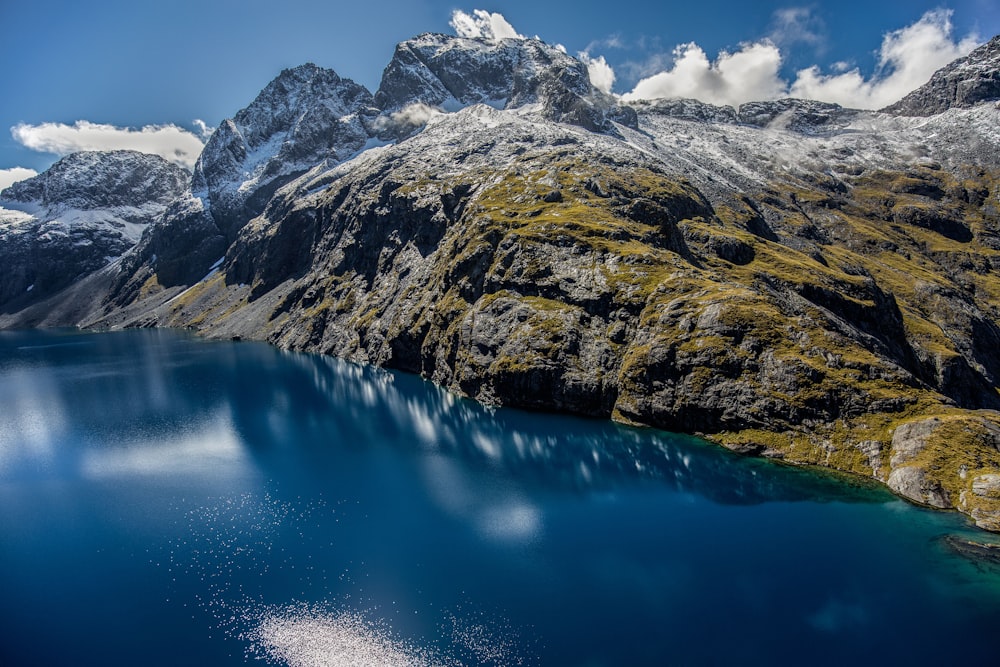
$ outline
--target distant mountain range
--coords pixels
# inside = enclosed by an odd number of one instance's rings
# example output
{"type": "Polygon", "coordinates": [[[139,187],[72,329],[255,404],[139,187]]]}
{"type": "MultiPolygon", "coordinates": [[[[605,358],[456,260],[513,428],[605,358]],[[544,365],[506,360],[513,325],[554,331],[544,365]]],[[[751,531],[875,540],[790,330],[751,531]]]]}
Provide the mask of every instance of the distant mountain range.
{"type": "Polygon", "coordinates": [[[482,40],[423,34],[398,46],[375,94],[327,69],[307,65],[284,71],[248,106],[218,126],[190,175],[156,157],[127,152],[75,154],[0,194],[0,326],[189,327],[207,336],[250,338],[418,373],[457,393],[489,403],[574,412],[702,435],[733,449],[875,477],[912,501],[966,512],[981,528],[1000,530],[1000,80],[1000,36],[935,74],[926,85],[879,113],[792,99],[719,107],[688,99],[625,103],[592,87],[584,63],[536,39],[482,40]]]}

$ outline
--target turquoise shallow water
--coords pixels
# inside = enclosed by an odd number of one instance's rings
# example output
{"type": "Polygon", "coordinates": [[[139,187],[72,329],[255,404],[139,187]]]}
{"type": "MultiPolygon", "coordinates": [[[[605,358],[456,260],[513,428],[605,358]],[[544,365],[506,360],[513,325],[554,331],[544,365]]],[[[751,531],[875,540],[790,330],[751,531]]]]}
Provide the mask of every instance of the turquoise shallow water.
{"type": "Polygon", "coordinates": [[[206,342],[176,332],[136,331],[119,333],[5,332],[0,342],[0,665],[363,664],[568,665],[938,664],[995,663],[1000,604],[1000,573],[950,553],[941,537],[970,531],[960,516],[915,508],[876,488],[730,454],[692,438],[560,416],[488,409],[453,397],[417,378],[249,343],[206,342]]]}

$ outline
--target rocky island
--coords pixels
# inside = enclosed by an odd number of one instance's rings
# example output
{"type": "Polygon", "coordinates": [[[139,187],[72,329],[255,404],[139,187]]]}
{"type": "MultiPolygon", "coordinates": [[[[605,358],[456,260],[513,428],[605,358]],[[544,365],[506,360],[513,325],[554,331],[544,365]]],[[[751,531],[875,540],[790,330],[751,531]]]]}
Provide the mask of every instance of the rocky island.
{"type": "Polygon", "coordinates": [[[485,40],[427,34],[399,44],[376,93],[313,64],[284,71],[210,138],[191,175],[151,156],[119,152],[67,156],[47,172],[0,192],[0,327],[187,327],[211,337],[241,337],[417,373],[456,393],[488,403],[577,413],[696,434],[734,450],[876,478],[910,501],[966,513],[981,529],[1000,529],[1000,36],[938,73],[922,88],[878,113],[793,98],[724,108],[690,100],[625,103],[594,88],[584,63],[536,39],[485,40]]]}

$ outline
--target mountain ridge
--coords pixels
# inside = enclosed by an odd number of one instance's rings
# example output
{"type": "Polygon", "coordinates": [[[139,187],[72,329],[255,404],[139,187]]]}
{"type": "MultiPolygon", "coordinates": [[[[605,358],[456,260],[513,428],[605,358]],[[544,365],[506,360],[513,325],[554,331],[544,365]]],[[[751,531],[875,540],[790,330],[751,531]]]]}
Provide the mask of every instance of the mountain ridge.
{"type": "MultiPolygon", "coordinates": [[[[187,326],[209,336],[249,338],[419,373],[452,391],[489,403],[570,411],[703,435],[733,449],[875,477],[914,502],[962,510],[984,529],[1000,530],[1000,249],[1000,112],[986,100],[919,118],[798,100],[749,103],[735,109],[682,100],[636,103],[623,112],[590,85],[579,61],[533,40],[484,42],[424,34],[400,46],[375,95],[315,65],[285,71],[257,97],[263,120],[248,127],[249,111],[224,124],[199,162],[193,184],[123,258],[73,282],[66,292],[0,318],[0,325],[187,326]],[[412,106],[416,124],[385,124],[412,106]],[[510,64],[531,55],[535,79],[510,64]],[[452,99],[459,110],[432,110],[452,99]]],[[[965,59],[976,77],[989,65],[965,59]]]]}

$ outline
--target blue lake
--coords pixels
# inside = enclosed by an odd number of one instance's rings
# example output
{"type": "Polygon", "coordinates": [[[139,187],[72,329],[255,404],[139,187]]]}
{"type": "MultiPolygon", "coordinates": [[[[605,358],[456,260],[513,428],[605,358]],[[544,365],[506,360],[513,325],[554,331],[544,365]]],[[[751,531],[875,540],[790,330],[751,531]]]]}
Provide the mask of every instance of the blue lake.
{"type": "Polygon", "coordinates": [[[952,553],[941,538],[951,534],[977,535],[960,516],[919,509],[869,485],[734,455],[693,438],[561,416],[488,409],[450,395],[417,378],[252,343],[206,342],[178,332],[132,331],[119,333],[0,332],[0,661],[1,665],[357,665],[691,665],[996,664],[1000,613],[1000,572],[952,553]]]}

